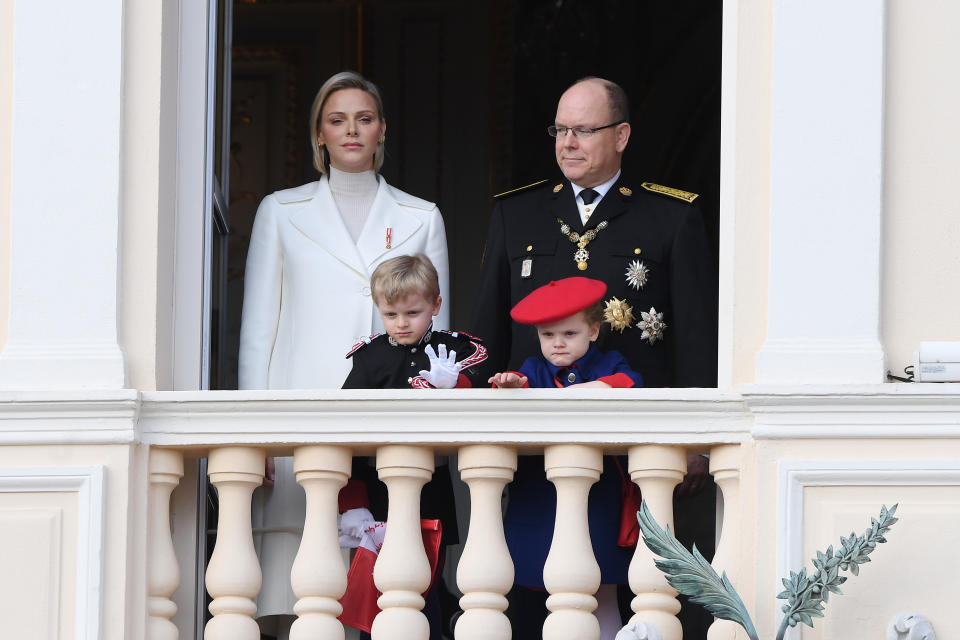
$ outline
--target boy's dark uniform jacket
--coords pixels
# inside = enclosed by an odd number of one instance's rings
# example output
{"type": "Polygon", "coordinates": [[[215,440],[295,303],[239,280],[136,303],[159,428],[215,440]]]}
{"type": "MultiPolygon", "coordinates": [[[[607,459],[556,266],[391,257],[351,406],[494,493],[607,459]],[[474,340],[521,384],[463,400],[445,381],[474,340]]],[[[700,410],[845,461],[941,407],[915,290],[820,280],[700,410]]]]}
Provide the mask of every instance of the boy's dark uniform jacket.
{"type": "MultiPolygon", "coordinates": [[[[462,332],[428,330],[416,345],[391,345],[387,335],[379,334],[360,341],[348,352],[347,357],[353,359],[353,367],[342,388],[349,389],[432,388],[419,374],[420,370],[430,370],[429,358],[423,353],[426,346],[432,345],[435,350],[444,343],[449,351],[457,351],[456,360],[463,365],[458,386],[484,386],[486,378],[481,381],[477,367],[487,359],[487,353],[480,339],[462,332]]],[[[421,517],[442,520],[442,545],[458,544],[459,540],[455,508],[455,501],[449,469],[445,464],[436,468],[433,478],[424,485],[421,494],[421,517]]],[[[387,493],[385,485],[378,478],[376,469],[361,458],[354,458],[352,478],[366,484],[370,510],[376,519],[385,521],[387,517],[387,493]]]]}
{"type": "Polygon", "coordinates": [[[717,285],[701,213],[690,201],[694,195],[653,185],[630,181],[622,176],[604,196],[585,225],[581,224],[580,216],[569,181],[549,181],[499,197],[494,207],[471,331],[483,336],[491,358],[485,365],[494,371],[517,368],[526,358],[541,353],[535,329],[512,322],[509,313],[514,304],[540,286],[556,279],[584,275],[607,283],[606,302],[615,297],[629,303],[635,319],[622,333],[607,326],[597,344],[603,350],[619,350],[649,386],[716,386],[716,313],[712,300],[717,285]],[[570,232],[582,233],[607,220],[607,224],[585,248],[589,253],[586,270],[579,270],[573,256],[579,247],[561,232],[559,218],[569,225],[570,232]],[[649,312],[654,307],[666,324],[662,339],[651,343],[636,326],[643,312],[649,312]],[[646,270],[646,282],[640,289],[628,283],[627,272],[633,262],[642,262],[646,270]]]}
{"type": "Polygon", "coordinates": [[[463,365],[457,387],[485,386],[486,378],[481,379],[478,366],[487,359],[487,351],[480,339],[462,332],[451,332],[443,330],[428,330],[416,345],[391,345],[387,335],[379,334],[358,342],[348,353],[346,357],[353,358],[353,367],[342,387],[346,389],[432,388],[430,384],[419,375],[420,370],[430,370],[429,360],[423,349],[432,344],[435,353],[441,344],[446,345],[447,351],[456,351],[456,361],[463,365]]]}

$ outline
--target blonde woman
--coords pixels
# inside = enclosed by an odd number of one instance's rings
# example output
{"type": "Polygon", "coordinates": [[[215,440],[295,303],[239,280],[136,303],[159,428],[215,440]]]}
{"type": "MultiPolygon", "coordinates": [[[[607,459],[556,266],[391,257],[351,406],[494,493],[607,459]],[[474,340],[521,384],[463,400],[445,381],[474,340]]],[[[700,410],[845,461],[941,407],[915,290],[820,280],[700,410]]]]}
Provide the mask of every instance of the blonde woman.
{"type": "MultiPolygon", "coordinates": [[[[239,356],[239,389],[290,389],[341,388],[352,364],[344,357],[360,336],[384,331],[369,288],[370,275],[381,262],[401,254],[424,253],[437,268],[441,296],[449,299],[448,255],[443,220],[436,205],[392,187],[377,173],[383,163],[386,126],[382,101],[377,86],[354,72],[340,72],[327,80],[318,92],[311,109],[310,134],[315,166],[321,175],[318,181],[269,194],[260,204],[253,227],[246,267],[239,356]]],[[[255,492],[254,523],[264,579],[256,613],[265,633],[284,639],[291,623],[296,598],[290,585],[290,570],[299,545],[304,518],[304,494],[294,480],[291,458],[278,458],[272,485],[255,492]]],[[[436,328],[448,328],[448,312],[443,308],[435,319],[436,328]]]]}

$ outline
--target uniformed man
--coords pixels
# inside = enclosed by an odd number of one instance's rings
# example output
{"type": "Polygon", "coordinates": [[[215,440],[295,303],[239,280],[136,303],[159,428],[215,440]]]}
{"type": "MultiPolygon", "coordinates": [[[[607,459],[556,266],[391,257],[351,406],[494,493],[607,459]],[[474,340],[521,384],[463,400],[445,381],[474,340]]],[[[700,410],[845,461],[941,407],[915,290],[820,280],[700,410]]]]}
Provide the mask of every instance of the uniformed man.
{"type": "Polygon", "coordinates": [[[597,345],[621,352],[649,387],[710,387],[716,384],[716,314],[712,302],[717,280],[711,268],[703,220],[694,202],[698,195],[621,175],[621,159],[631,135],[627,97],[618,84],[599,78],[586,78],[573,84],[560,98],[554,123],[547,130],[555,139],[556,159],[565,179],[542,182],[499,196],[493,211],[471,331],[484,337],[492,370],[516,369],[526,358],[540,353],[537,337],[530,328],[510,321],[510,308],[535,289],[551,281],[579,275],[606,282],[605,319],[608,329],[597,345]]]}

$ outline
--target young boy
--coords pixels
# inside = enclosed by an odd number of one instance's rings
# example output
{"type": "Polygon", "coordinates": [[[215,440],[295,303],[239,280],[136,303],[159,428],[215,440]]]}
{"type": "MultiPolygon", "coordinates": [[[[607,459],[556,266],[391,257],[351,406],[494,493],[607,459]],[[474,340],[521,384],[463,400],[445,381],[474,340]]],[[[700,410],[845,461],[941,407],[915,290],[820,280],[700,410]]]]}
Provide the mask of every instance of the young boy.
{"type": "Polygon", "coordinates": [[[570,277],[540,287],[524,298],[511,311],[511,316],[517,323],[535,325],[540,341],[542,356],[528,358],[517,372],[497,373],[487,381],[498,388],[540,387],[578,387],[621,388],[642,386],[642,376],[631,369],[625,358],[616,351],[602,352],[594,346],[603,320],[603,305],[601,301],[606,291],[606,283],[583,277],[570,277]]]}
{"type": "MultiPolygon", "coordinates": [[[[343,389],[362,388],[440,388],[471,387],[478,381],[479,365],[487,359],[487,352],[479,339],[462,332],[432,329],[432,317],[438,314],[442,303],[436,269],[424,254],[398,256],[380,264],[371,276],[371,294],[387,332],[360,340],[346,355],[352,359],[352,369],[343,385],[343,389]]],[[[423,486],[421,498],[421,514],[424,518],[441,520],[442,536],[438,562],[443,564],[446,546],[459,543],[453,488],[448,464],[438,464],[432,480],[423,486]]],[[[424,610],[430,624],[430,640],[440,640],[445,621],[457,608],[456,599],[451,596],[440,578],[429,592],[424,610]],[[452,602],[439,604],[447,596],[452,602]]],[[[375,469],[357,458],[353,466],[353,480],[364,484],[369,495],[368,503],[374,519],[386,521],[387,499],[385,487],[377,478],[375,469]]],[[[359,503],[344,505],[344,509],[368,505],[359,503]]]]}
{"type": "MultiPolygon", "coordinates": [[[[583,277],[571,277],[544,285],[523,298],[510,312],[517,323],[535,325],[543,356],[529,357],[516,372],[501,372],[487,381],[499,388],[540,387],[599,387],[642,387],[642,376],[631,369],[625,358],[616,351],[602,352],[594,345],[604,318],[602,299],[606,291],[606,283],[583,277]]],[[[542,456],[520,456],[514,481],[509,487],[510,497],[504,523],[506,541],[515,565],[516,588],[511,592],[510,615],[515,638],[539,637],[545,615],[545,594],[542,572],[553,534],[556,506],[555,492],[545,476],[542,456]]],[[[622,473],[614,456],[604,456],[604,472],[590,493],[588,507],[589,530],[595,556],[601,569],[601,587],[597,594],[598,606],[595,614],[600,622],[602,640],[614,637],[622,623],[617,601],[617,584],[627,583],[627,571],[633,550],[617,546],[621,519],[621,491],[622,473]]]]}
{"type": "Polygon", "coordinates": [[[432,317],[439,313],[441,303],[437,272],[428,258],[421,253],[389,259],[378,266],[371,278],[371,293],[387,333],[379,334],[360,340],[347,354],[346,358],[353,358],[353,367],[342,388],[440,388],[471,387],[477,375],[477,366],[488,357],[479,339],[461,332],[439,331],[432,330],[432,317]]]}

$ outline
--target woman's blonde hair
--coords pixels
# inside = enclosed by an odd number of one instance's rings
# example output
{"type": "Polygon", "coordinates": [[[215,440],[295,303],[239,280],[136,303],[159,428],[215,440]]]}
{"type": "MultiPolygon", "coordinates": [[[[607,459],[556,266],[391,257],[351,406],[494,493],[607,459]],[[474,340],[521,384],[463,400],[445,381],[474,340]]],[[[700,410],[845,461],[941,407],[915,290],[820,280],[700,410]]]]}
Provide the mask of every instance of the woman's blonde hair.
{"type": "MultiPolygon", "coordinates": [[[[313,151],[313,159],[315,168],[322,174],[326,174],[330,165],[329,152],[319,144],[318,137],[319,121],[324,104],[331,95],[337,91],[344,89],[359,89],[370,95],[374,100],[377,110],[377,116],[380,121],[385,121],[382,99],[376,85],[357,73],[350,71],[344,71],[331,76],[321,87],[315,98],[311,109],[310,124],[311,147],[313,151]]],[[[374,171],[379,171],[383,164],[384,158],[384,142],[382,138],[378,142],[374,157],[374,171]]]]}
{"type": "Polygon", "coordinates": [[[385,261],[378,266],[372,274],[370,283],[372,299],[378,306],[382,303],[392,304],[412,294],[419,294],[432,303],[439,297],[440,291],[437,271],[428,257],[423,254],[399,256],[385,261]]]}

